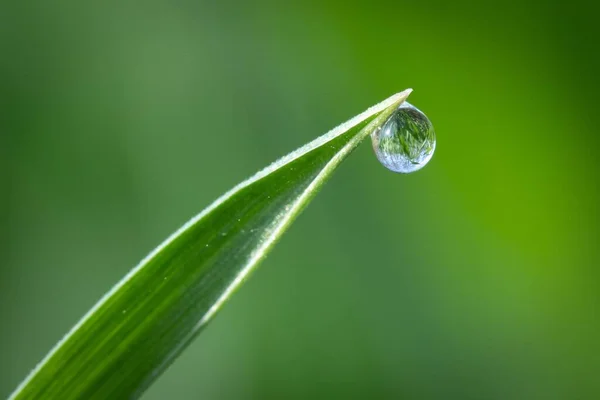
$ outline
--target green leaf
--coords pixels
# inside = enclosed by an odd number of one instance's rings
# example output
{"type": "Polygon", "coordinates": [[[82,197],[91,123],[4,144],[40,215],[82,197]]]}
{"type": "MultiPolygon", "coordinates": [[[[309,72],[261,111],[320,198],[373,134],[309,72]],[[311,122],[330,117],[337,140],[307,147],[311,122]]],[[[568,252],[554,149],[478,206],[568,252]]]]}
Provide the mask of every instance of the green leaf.
{"type": "Polygon", "coordinates": [[[265,255],[338,166],[367,136],[380,126],[412,91],[406,90],[387,99],[279,160],[230,190],[173,234],[144,259],[98,302],[51,351],[12,394],[11,399],[107,399],[136,398],[157,378],[210,320],[265,255]]]}

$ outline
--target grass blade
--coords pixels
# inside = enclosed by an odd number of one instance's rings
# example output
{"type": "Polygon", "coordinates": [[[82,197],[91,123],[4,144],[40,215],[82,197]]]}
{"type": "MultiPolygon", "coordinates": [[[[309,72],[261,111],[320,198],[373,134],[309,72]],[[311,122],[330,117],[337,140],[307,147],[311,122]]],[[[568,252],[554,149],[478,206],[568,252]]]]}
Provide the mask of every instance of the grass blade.
{"type": "Polygon", "coordinates": [[[343,160],[405,100],[411,90],[407,90],[391,97],[279,160],[233,188],[178,230],[144,259],[93,307],[38,365],[12,395],[10,399],[59,399],[136,398],[149,386],[211,319],[227,299],[238,287],[343,160]]]}

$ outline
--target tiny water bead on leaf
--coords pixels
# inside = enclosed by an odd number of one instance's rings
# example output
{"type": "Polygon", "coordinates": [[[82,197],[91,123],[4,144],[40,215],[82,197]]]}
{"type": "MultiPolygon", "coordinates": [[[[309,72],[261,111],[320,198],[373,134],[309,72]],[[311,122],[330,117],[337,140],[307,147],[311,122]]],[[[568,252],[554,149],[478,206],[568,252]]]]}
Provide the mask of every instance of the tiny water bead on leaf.
{"type": "Polygon", "coordinates": [[[399,107],[386,121],[381,127],[371,134],[373,149],[378,159],[385,167],[394,172],[403,173],[410,173],[418,170],[425,166],[431,158],[434,152],[436,144],[435,132],[430,121],[423,112],[407,102],[403,102],[399,107]]]}

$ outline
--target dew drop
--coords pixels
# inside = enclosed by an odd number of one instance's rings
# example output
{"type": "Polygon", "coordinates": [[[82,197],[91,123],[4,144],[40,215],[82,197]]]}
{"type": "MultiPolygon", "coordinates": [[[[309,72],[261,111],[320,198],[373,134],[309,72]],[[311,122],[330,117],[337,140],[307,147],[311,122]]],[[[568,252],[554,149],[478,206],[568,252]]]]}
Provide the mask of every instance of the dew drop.
{"type": "Polygon", "coordinates": [[[373,149],[380,163],[393,172],[404,173],[410,173],[418,170],[425,166],[431,158],[434,152],[436,144],[435,134],[432,124],[425,114],[415,107],[407,102],[403,102],[381,127],[371,134],[373,149]]]}

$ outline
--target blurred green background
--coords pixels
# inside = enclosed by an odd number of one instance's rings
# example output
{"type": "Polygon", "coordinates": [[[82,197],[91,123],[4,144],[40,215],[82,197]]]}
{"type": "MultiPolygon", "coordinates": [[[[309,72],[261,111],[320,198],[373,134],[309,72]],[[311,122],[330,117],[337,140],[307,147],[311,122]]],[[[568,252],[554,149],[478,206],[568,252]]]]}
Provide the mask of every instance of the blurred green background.
{"type": "Polygon", "coordinates": [[[599,181],[597,113],[600,65],[598,51],[600,40],[595,1],[537,2],[394,1],[297,3],[213,1],[71,2],[3,1],[0,9],[0,172],[4,188],[0,204],[0,397],[7,396],[65,332],[123,275],[165,237],[226,190],[267,164],[392,94],[408,87],[416,89],[409,100],[430,116],[438,136],[437,154],[423,171],[407,176],[393,174],[378,164],[367,142],[348,159],[257,271],[206,330],[143,397],[149,399],[405,398],[410,399],[591,399],[600,398],[599,181]]]}

